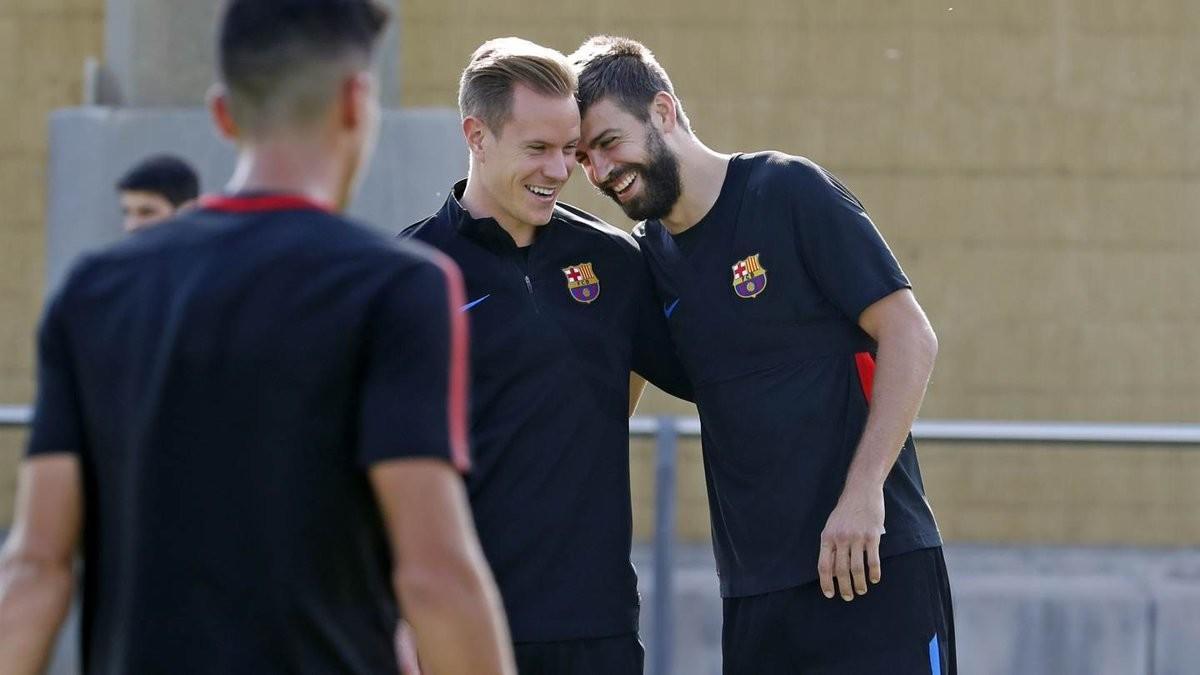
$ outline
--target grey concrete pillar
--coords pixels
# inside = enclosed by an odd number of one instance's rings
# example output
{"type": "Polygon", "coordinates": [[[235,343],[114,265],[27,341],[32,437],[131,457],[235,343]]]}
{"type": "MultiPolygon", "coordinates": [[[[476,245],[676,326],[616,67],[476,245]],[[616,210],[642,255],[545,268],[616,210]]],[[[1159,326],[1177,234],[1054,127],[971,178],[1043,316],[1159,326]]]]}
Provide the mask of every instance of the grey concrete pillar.
{"type": "MultiPolygon", "coordinates": [[[[215,78],[215,52],[216,26],[222,2],[215,0],[107,0],[106,15],[104,76],[97,81],[102,89],[89,95],[89,99],[102,104],[135,107],[193,107],[203,105],[205,93],[215,78]]],[[[399,75],[399,2],[391,0],[387,2],[393,11],[393,20],[382,42],[378,59],[384,106],[398,105],[399,75]]]]}
{"type": "Polygon", "coordinates": [[[215,30],[218,13],[222,3],[211,0],[108,0],[106,4],[105,49],[105,67],[111,87],[107,94],[116,98],[100,102],[132,107],[191,107],[203,105],[205,93],[214,79],[215,30]]]}
{"type": "Polygon", "coordinates": [[[380,90],[381,102],[384,107],[400,107],[400,55],[402,27],[400,13],[399,0],[392,0],[387,3],[392,12],[392,19],[380,43],[376,57],[376,70],[380,84],[380,90]]]}
{"type": "MultiPolygon", "coordinates": [[[[73,260],[82,252],[99,247],[123,237],[114,185],[121,174],[138,159],[155,152],[173,153],[189,161],[198,171],[204,192],[219,192],[234,168],[235,148],[217,138],[206,112],[198,108],[184,109],[88,107],[58,110],[51,116],[46,237],[46,288],[54,288],[73,260]]],[[[466,175],[468,155],[461,133],[458,112],[454,109],[388,110],[383,113],[378,145],[349,213],[387,233],[394,233],[440,208],[452,183],[466,175]]]]}

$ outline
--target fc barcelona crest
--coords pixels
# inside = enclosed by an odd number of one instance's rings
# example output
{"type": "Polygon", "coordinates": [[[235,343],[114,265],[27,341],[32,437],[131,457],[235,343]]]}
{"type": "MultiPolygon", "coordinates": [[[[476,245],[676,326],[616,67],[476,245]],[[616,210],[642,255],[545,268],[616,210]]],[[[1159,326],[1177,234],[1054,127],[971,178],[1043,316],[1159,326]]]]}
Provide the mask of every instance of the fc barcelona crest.
{"type": "Polygon", "coordinates": [[[567,287],[573,299],[581,303],[591,303],[599,297],[600,291],[600,283],[593,270],[592,263],[586,262],[564,268],[562,270],[567,280],[567,287]]]}
{"type": "Polygon", "coordinates": [[[745,299],[757,297],[767,286],[767,274],[759,259],[760,254],[756,253],[732,265],[733,277],[732,285],[737,296],[745,299]]]}

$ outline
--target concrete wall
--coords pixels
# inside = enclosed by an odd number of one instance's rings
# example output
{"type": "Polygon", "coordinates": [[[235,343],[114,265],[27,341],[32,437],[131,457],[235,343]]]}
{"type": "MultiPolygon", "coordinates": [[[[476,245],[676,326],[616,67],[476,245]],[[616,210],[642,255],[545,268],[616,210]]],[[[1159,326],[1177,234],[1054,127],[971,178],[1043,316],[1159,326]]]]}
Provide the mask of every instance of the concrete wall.
{"type": "MultiPolygon", "coordinates": [[[[952,584],[959,672],[976,675],[1193,675],[1200,663],[1200,556],[1196,552],[1026,547],[1022,548],[951,545],[944,551],[952,584]]],[[[721,671],[721,606],[711,551],[703,546],[685,546],[678,549],[672,589],[672,672],[681,675],[719,675],[721,671]]],[[[643,609],[640,636],[647,649],[647,664],[654,663],[659,647],[652,614],[658,591],[651,575],[652,551],[647,547],[634,547],[633,558],[639,570],[639,587],[643,609]]],[[[47,674],[52,675],[78,674],[79,611],[76,603],[60,633],[47,674]]]]}
{"type": "MultiPolygon", "coordinates": [[[[216,71],[215,41],[222,2],[197,2],[193,0],[106,0],[105,5],[105,84],[96,103],[137,107],[201,107],[216,71]]],[[[399,24],[393,20],[381,40],[377,60],[381,99],[386,106],[395,106],[398,98],[399,78],[397,68],[399,24]]],[[[383,0],[382,4],[396,8],[399,0],[383,0]]]]}
{"type": "MultiPolygon", "coordinates": [[[[1200,559],[1195,552],[1089,548],[997,547],[951,545],[944,551],[952,587],[959,672],[972,675],[1176,675],[1194,674],[1200,661],[1200,574],[1200,559]]],[[[674,672],[694,675],[720,674],[720,629],[721,601],[717,594],[711,553],[695,546],[678,550],[679,563],[673,586],[674,672]]],[[[650,551],[638,548],[634,554],[642,573],[640,581],[644,609],[652,606],[658,592],[648,575],[650,551]]],[[[651,657],[657,645],[648,609],[644,611],[641,635],[651,657]]],[[[884,561],[883,584],[889,579],[884,561]]]]}

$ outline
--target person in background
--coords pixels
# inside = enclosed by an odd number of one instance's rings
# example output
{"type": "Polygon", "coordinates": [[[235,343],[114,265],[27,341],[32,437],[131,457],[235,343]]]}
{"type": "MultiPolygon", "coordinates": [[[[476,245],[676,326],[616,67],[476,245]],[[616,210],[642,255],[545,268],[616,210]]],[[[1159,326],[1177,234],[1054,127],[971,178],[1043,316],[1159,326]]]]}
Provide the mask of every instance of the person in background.
{"type": "Polygon", "coordinates": [[[169,155],[156,155],[143,160],[127,171],[116,184],[123,220],[123,230],[131,232],[157,224],[194,205],[199,193],[199,181],[193,168],[183,159],[169,155]]]}

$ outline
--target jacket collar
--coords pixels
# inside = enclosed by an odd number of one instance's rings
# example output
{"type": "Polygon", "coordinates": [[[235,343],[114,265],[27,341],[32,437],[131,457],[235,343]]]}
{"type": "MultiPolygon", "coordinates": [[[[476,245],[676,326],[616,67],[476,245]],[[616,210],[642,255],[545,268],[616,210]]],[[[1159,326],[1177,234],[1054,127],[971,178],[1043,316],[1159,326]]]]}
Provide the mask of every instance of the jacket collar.
{"type": "Polygon", "coordinates": [[[462,235],[494,250],[507,250],[516,249],[516,245],[511,237],[493,217],[474,218],[460,201],[468,181],[464,179],[454,184],[443,209],[443,214],[447,221],[462,235]]]}
{"type": "MultiPolygon", "coordinates": [[[[515,252],[518,248],[511,237],[493,217],[474,218],[460,201],[468,181],[464,179],[454,184],[441,212],[442,218],[452,226],[460,234],[491,250],[515,252]]],[[[559,215],[555,213],[548,224],[538,229],[537,240],[544,237],[559,215]]]]}

